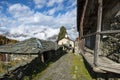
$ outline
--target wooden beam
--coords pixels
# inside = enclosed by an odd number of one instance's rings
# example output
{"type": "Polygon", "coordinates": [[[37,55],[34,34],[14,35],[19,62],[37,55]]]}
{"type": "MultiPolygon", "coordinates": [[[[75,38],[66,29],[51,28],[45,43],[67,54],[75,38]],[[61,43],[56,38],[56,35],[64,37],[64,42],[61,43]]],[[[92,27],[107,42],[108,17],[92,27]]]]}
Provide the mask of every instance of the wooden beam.
{"type": "MultiPolygon", "coordinates": [[[[94,55],[94,65],[97,66],[98,66],[98,60],[99,56],[98,58],[100,51],[100,34],[96,34],[95,48],[94,55]]],[[[98,33],[101,32],[101,28],[102,20],[102,0],[98,0],[98,13],[97,26],[97,31],[98,33]]]]}
{"type": "Polygon", "coordinates": [[[37,53],[17,53],[5,52],[0,52],[2,54],[8,54],[21,55],[40,55],[37,53]]]}
{"type": "Polygon", "coordinates": [[[90,37],[96,35],[98,33],[95,32],[93,33],[91,33],[83,36],[82,38],[90,37]]]}
{"type": "Polygon", "coordinates": [[[44,54],[42,52],[41,56],[41,60],[44,64],[45,61],[44,58],[44,54]]]}
{"type": "Polygon", "coordinates": [[[78,43],[78,47],[80,51],[80,32],[77,34],[79,34],[78,37],[78,41],[77,39],[78,43]]]}
{"type": "Polygon", "coordinates": [[[120,30],[106,30],[108,31],[103,31],[99,33],[101,34],[113,34],[120,33],[120,30]]]}
{"type": "Polygon", "coordinates": [[[85,46],[84,41],[82,38],[83,36],[83,27],[84,19],[85,15],[88,2],[88,0],[86,0],[85,3],[84,7],[83,8],[82,16],[80,22],[80,36],[79,34],[81,40],[82,39],[81,41],[80,39],[80,47],[83,54],[84,51],[84,44],[85,46]]]}
{"type": "Polygon", "coordinates": [[[83,6],[83,11],[82,16],[80,22],[80,38],[83,37],[83,28],[84,18],[87,6],[88,0],[86,0],[85,3],[84,8],[83,6]]]}
{"type": "Polygon", "coordinates": [[[108,30],[106,31],[96,32],[88,34],[83,36],[82,39],[85,38],[93,36],[97,34],[103,35],[106,34],[113,34],[120,33],[120,30],[108,30]]]}

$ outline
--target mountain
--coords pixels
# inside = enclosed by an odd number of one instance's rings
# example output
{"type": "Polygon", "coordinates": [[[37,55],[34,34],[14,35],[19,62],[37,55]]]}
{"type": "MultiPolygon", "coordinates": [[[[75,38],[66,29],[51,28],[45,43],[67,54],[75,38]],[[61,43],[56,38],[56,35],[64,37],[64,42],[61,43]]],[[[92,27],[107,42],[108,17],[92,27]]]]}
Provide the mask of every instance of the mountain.
{"type": "Polygon", "coordinates": [[[9,44],[10,43],[14,43],[19,42],[17,40],[6,38],[5,36],[1,35],[0,36],[0,45],[9,44]]]}
{"type": "Polygon", "coordinates": [[[42,27],[44,28],[39,27],[41,28],[33,28],[19,29],[13,28],[9,30],[3,29],[0,28],[0,34],[6,36],[7,38],[14,39],[21,41],[32,37],[46,40],[51,37],[58,34],[59,30],[57,27],[57,29],[42,27]]]}
{"type": "Polygon", "coordinates": [[[56,41],[58,36],[59,35],[53,35],[52,37],[48,37],[47,40],[52,41],[56,41]]]}
{"type": "MultiPolygon", "coordinates": [[[[46,40],[56,41],[58,33],[59,33],[59,28],[55,28],[41,27],[43,28],[40,27],[38,28],[30,28],[22,29],[24,28],[16,29],[18,28],[13,28],[9,30],[3,29],[0,28],[0,35],[3,35],[7,37],[8,38],[18,40],[20,41],[31,38],[32,37],[41,39],[46,40]]],[[[75,33],[78,31],[74,32],[76,31],[72,28],[69,28],[67,31],[70,38],[72,38],[74,40],[76,38],[77,34],[75,33]]]]}

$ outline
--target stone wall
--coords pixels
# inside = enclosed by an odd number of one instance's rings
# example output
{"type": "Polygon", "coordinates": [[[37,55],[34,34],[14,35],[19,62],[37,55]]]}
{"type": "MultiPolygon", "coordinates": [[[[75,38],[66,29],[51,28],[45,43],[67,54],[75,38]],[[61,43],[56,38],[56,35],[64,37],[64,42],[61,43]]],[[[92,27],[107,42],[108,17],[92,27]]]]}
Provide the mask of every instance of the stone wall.
{"type": "MultiPolygon", "coordinates": [[[[103,35],[103,37],[101,43],[101,52],[102,54],[100,55],[106,56],[111,59],[115,61],[120,63],[120,33],[115,33],[117,34],[113,34],[103,35]]],[[[120,15],[113,17],[110,22],[111,22],[110,29],[111,30],[120,30],[120,15]]]]}
{"type": "MultiPolygon", "coordinates": [[[[40,70],[44,69],[44,65],[45,67],[47,62],[43,63],[40,58],[41,57],[37,57],[35,58],[30,62],[27,62],[24,64],[12,70],[8,71],[8,73],[7,73],[1,78],[0,79],[1,80],[25,80],[23,79],[27,76],[29,76],[29,78],[32,78],[34,73],[35,75],[38,71],[38,69],[42,69],[40,70]]],[[[49,61],[57,57],[58,56],[63,54],[63,50],[62,52],[61,48],[57,49],[59,50],[53,50],[44,52],[43,54],[48,54],[49,57],[45,58],[46,60],[44,61],[48,61],[49,59],[49,61]]]]}

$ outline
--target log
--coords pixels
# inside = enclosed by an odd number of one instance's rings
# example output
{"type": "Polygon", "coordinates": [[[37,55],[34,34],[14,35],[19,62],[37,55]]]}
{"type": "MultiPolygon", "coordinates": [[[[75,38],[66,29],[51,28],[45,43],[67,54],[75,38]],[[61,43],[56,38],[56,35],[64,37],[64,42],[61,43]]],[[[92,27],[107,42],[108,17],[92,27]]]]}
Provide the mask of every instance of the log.
{"type": "MultiPolygon", "coordinates": [[[[100,51],[100,34],[96,34],[96,40],[95,45],[94,58],[94,65],[97,66],[98,66],[98,60],[99,56],[98,58],[100,51]]],[[[97,31],[98,33],[101,32],[101,28],[102,20],[102,0],[98,0],[98,14],[97,27],[97,31]]]]}

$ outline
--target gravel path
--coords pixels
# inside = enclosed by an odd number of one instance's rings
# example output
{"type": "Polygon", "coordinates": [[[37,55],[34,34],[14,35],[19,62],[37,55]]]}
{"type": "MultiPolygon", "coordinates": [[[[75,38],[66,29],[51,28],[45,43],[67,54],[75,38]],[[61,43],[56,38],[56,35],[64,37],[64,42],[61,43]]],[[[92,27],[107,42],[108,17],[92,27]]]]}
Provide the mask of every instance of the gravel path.
{"type": "Polygon", "coordinates": [[[38,80],[71,80],[72,78],[70,74],[70,70],[72,61],[72,57],[71,54],[67,53],[69,54],[66,54],[63,56],[49,67],[43,72],[42,73],[38,80]]]}

